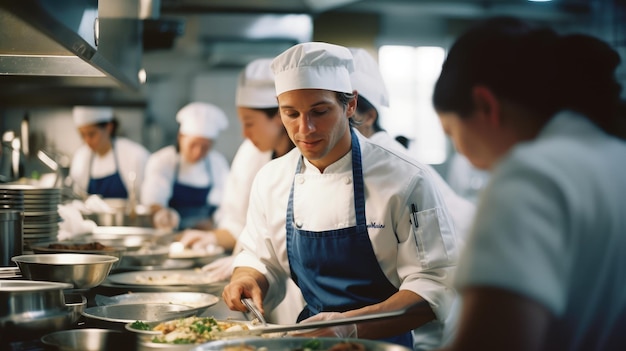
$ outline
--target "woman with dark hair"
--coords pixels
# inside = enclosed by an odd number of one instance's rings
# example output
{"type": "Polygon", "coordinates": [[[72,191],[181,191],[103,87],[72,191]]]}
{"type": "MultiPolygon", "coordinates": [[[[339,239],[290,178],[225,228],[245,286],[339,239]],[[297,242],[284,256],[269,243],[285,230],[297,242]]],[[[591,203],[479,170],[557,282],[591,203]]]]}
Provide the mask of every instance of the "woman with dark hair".
{"type": "Polygon", "coordinates": [[[614,75],[621,58],[605,43],[587,35],[560,35],[551,29],[534,27],[515,18],[494,18],[481,23],[460,37],[450,50],[435,89],[433,101],[445,131],[453,140],[457,149],[477,167],[491,171],[491,179],[481,198],[472,230],[458,266],[456,285],[462,295],[463,305],[459,328],[450,350],[622,350],[626,349],[626,218],[623,211],[626,207],[626,144],[622,138],[622,122],[617,112],[621,87],[614,75]]]}
{"type": "Polygon", "coordinates": [[[76,106],[73,110],[73,120],[84,143],[74,154],[70,168],[70,176],[73,180],[77,191],[81,193],[96,194],[106,198],[118,198],[127,199],[132,187],[136,192],[136,196],[139,196],[139,187],[143,179],[145,166],[149,155],[148,150],[142,145],[129,139],[121,137],[116,137],[118,123],[114,116],[113,109],[109,107],[76,106]]]}

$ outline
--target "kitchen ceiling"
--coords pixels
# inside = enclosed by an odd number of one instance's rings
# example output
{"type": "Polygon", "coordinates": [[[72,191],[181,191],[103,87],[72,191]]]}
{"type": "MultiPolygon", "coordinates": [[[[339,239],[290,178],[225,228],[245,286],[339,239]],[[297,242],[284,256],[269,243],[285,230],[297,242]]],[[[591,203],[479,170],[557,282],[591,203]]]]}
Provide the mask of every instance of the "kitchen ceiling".
{"type": "Polygon", "coordinates": [[[539,19],[560,18],[564,16],[585,14],[589,12],[593,3],[605,0],[556,0],[549,2],[540,3],[523,0],[161,0],[161,13],[165,14],[209,12],[242,12],[307,13],[313,15],[318,15],[330,12],[354,12],[373,13],[385,16],[401,15],[406,16],[437,16],[441,18],[477,18],[489,15],[514,15],[539,19]]]}

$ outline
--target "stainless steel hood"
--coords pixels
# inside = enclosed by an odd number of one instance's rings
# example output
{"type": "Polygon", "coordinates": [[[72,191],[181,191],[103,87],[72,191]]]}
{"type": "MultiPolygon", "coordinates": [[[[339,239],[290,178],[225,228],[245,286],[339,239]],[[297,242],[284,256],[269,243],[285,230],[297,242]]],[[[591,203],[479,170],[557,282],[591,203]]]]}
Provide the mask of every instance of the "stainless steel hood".
{"type": "Polygon", "coordinates": [[[41,92],[48,88],[83,87],[97,87],[120,88],[132,91],[138,90],[140,86],[139,72],[141,67],[142,45],[141,41],[142,26],[140,0],[58,0],[54,1],[44,0],[0,0],[0,91],[0,98],[11,96],[19,97],[32,91],[41,92]]]}

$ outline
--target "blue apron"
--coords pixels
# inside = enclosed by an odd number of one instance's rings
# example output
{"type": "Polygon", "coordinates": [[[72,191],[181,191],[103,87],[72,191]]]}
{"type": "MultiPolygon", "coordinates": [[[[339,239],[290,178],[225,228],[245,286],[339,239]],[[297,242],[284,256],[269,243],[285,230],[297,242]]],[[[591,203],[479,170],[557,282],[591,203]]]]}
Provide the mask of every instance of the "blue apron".
{"type": "Polygon", "coordinates": [[[210,163],[205,159],[205,163],[207,171],[210,177],[210,183],[205,187],[196,187],[180,183],[178,179],[180,163],[177,163],[173,187],[172,195],[169,201],[168,206],[176,210],[180,216],[180,222],[179,229],[186,229],[191,228],[201,221],[209,219],[217,207],[207,204],[208,193],[211,191],[213,178],[211,170],[210,163]]]}
{"type": "MultiPolygon", "coordinates": [[[[89,194],[98,194],[105,198],[128,198],[128,193],[119,173],[119,168],[115,151],[115,144],[113,141],[111,151],[113,154],[115,166],[115,173],[101,178],[94,178],[90,176],[87,190],[89,194]]],[[[92,164],[95,156],[92,151],[88,170],[91,172],[92,164]]]]}
{"type": "MultiPolygon", "coordinates": [[[[362,170],[360,147],[356,136],[352,131],[352,160],[354,196],[354,202],[356,217],[356,226],[340,229],[318,232],[301,230],[296,227],[293,217],[293,182],[291,187],[286,217],[287,249],[292,278],[299,287],[307,304],[298,317],[298,322],[321,312],[342,312],[382,302],[398,291],[389,281],[382,271],[373,250],[367,229],[365,211],[364,184],[362,170]]],[[[413,348],[411,331],[383,340],[413,348]]],[[[300,173],[303,159],[299,159],[296,174],[300,173]]]]}

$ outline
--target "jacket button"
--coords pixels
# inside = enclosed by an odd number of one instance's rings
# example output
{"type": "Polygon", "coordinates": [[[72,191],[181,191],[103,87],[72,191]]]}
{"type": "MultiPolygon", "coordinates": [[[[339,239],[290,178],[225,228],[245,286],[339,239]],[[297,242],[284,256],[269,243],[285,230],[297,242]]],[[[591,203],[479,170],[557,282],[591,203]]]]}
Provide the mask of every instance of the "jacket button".
{"type": "Polygon", "coordinates": [[[298,220],[295,224],[297,228],[302,228],[303,224],[303,223],[299,221],[298,220]]]}
{"type": "Polygon", "coordinates": [[[344,180],[345,184],[351,184],[352,181],[350,177],[346,177],[344,180]]]}
{"type": "Polygon", "coordinates": [[[303,184],[305,181],[304,177],[298,177],[297,181],[298,181],[299,184],[303,184]]]}

